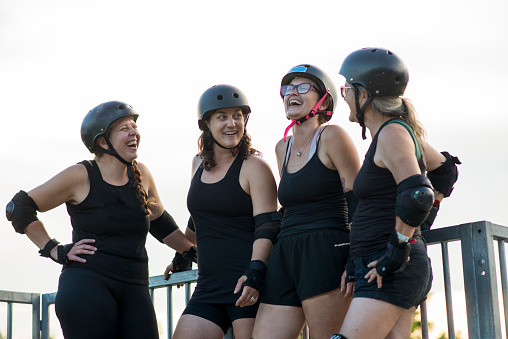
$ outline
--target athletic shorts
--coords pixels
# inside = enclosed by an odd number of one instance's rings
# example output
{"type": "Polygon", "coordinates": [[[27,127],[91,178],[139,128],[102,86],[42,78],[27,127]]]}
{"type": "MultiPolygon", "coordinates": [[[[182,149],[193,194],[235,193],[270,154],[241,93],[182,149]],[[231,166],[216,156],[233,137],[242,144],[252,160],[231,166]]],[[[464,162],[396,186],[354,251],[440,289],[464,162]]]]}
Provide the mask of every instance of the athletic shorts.
{"type": "Polygon", "coordinates": [[[410,259],[403,271],[383,277],[381,289],[377,287],[377,279],[370,283],[363,277],[372,269],[366,267],[369,263],[380,258],[384,255],[384,251],[378,253],[370,256],[359,257],[354,260],[355,268],[355,276],[356,282],[355,286],[354,297],[360,297],[371,298],[381,300],[406,309],[417,306],[427,299],[427,295],[431,288],[433,277],[430,259],[427,254],[426,245],[421,237],[417,237],[417,242],[411,245],[410,259]]]}
{"type": "Polygon", "coordinates": [[[203,318],[212,322],[219,326],[223,331],[225,335],[232,325],[232,322],[238,319],[249,318],[255,318],[256,316],[259,305],[259,300],[256,304],[244,307],[235,306],[234,304],[220,304],[198,302],[194,302],[192,298],[191,298],[182,315],[188,314],[197,316],[203,318]]]}
{"type": "Polygon", "coordinates": [[[349,251],[349,233],[341,230],[316,230],[283,237],[278,240],[273,249],[267,267],[265,282],[265,288],[261,298],[261,303],[290,306],[301,306],[302,301],[308,298],[335,290],[340,287],[341,278],[349,251]]]}

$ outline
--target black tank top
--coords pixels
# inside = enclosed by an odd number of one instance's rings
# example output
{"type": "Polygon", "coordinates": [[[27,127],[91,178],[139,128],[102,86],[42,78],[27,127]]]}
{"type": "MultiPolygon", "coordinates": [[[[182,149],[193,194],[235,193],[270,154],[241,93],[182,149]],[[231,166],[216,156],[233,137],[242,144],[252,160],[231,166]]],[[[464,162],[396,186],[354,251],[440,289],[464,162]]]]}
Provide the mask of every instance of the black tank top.
{"type": "MultiPolygon", "coordinates": [[[[404,126],[412,136],[416,146],[417,154],[421,155],[418,161],[422,174],[425,173],[425,161],[423,153],[419,144],[413,132],[407,124],[400,120],[390,120],[382,125],[374,137],[365,157],[363,164],[354,182],[354,193],[358,200],[358,205],[354,214],[351,229],[350,239],[351,249],[351,255],[353,259],[361,256],[365,256],[374,254],[384,250],[391,236],[395,227],[395,206],[397,191],[397,185],[390,170],[377,166],[374,161],[374,156],[376,151],[379,133],[387,125],[391,123],[398,123],[404,126]]],[[[414,234],[416,235],[420,233],[419,227],[414,234]]]]}
{"type": "Polygon", "coordinates": [[[242,188],[239,181],[240,172],[244,159],[238,155],[231,165],[224,178],[215,183],[203,183],[201,179],[203,168],[199,167],[192,180],[187,199],[187,205],[195,226],[198,251],[198,280],[192,300],[201,299],[209,303],[234,303],[240,296],[233,294],[236,283],[248,267],[251,257],[254,238],[254,221],[251,197],[242,188]]]}
{"type": "Polygon", "coordinates": [[[121,186],[110,185],[103,180],[98,166],[95,161],[84,161],[80,163],[86,167],[90,181],[90,191],[87,197],[78,205],[66,203],[67,209],[70,216],[73,229],[72,236],[73,242],[90,238],[97,240],[92,245],[98,248],[94,255],[79,255],[88,261],[84,263],[72,261],[64,267],[78,267],[91,270],[125,282],[148,285],[148,259],[145,247],[146,236],[149,230],[149,218],[146,214],[136,194],[135,188],[128,184],[121,186]]]}
{"type": "MultiPolygon", "coordinates": [[[[295,173],[288,173],[284,164],[278,190],[278,198],[281,205],[285,207],[285,212],[279,235],[281,237],[311,230],[326,229],[339,229],[347,231],[348,227],[347,221],[348,217],[346,200],[343,193],[339,171],[327,168],[318,157],[318,149],[321,135],[324,129],[317,135],[317,144],[315,152],[305,166],[295,173]]],[[[286,157],[289,157],[289,147],[286,151],[286,157]]]]}

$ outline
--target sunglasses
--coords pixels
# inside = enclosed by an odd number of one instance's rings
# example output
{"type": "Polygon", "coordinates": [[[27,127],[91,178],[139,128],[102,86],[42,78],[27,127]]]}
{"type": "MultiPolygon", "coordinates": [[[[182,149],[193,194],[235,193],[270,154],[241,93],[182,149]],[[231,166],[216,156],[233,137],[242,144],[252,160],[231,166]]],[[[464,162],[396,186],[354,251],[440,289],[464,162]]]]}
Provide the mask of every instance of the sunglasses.
{"type": "Polygon", "coordinates": [[[281,96],[285,96],[291,94],[295,88],[299,94],[303,94],[308,93],[313,86],[313,84],[309,83],[302,83],[295,85],[291,84],[282,86],[280,90],[281,96]]]}
{"type": "Polygon", "coordinates": [[[354,87],[342,86],[340,88],[340,92],[342,97],[343,97],[344,99],[347,94],[349,89],[351,89],[354,87]]]}

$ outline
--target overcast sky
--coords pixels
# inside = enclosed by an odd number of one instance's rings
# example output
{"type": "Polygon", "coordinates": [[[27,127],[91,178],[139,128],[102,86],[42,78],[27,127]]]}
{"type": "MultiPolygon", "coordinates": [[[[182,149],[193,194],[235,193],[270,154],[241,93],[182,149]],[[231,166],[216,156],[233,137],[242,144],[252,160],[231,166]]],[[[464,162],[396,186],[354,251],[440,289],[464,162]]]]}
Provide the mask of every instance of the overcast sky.
{"type": "MultiPolygon", "coordinates": [[[[0,191],[0,202],[4,206],[20,188],[28,191],[70,165],[91,157],[81,141],[79,133],[82,119],[91,108],[105,101],[122,100],[131,104],[140,114],[138,124],[142,139],[139,158],[153,173],[163,202],[183,230],[188,217],[186,202],[192,157],[197,151],[198,128],[196,114],[197,101],[202,92],[214,84],[225,83],[239,87],[248,97],[252,111],[248,126],[255,147],[261,150],[275,172],[276,168],[274,147],[288,125],[279,94],[280,80],[293,65],[309,62],[327,71],[339,87],[345,81],[337,74],[343,59],[351,52],[362,47],[384,47],[392,50],[404,59],[409,68],[410,79],[406,94],[414,103],[428,134],[428,141],[436,148],[458,156],[463,163],[453,196],[443,203],[435,228],[482,220],[508,226],[507,193],[507,144],[505,132],[508,125],[508,110],[504,98],[508,90],[507,78],[508,26],[506,22],[508,2],[504,1],[356,1],[157,1],[0,0],[0,102],[4,150],[0,175],[4,182],[0,191]]],[[[60,267],[49,260],[38,257],[37,248],[24,236],[16,234],[6,219],[0,219],[0,290],[29,291],[43,293],[56,291],[60,267]]],[[[63,206],[39,216],[52,236],[64,244],[72,240],[68,214],[63,206]]],[[[331,123],[340,124],[350,132],[362,159],[371,140],[361,141],[361,127],[348,121],[348,106],[340,99],[331,123]]],[[[147,243],[151,275],[161,274],[174,253],[150,238],[147,243]]],[[[443,289],[436,284],[435,294],[443,289]]]]}

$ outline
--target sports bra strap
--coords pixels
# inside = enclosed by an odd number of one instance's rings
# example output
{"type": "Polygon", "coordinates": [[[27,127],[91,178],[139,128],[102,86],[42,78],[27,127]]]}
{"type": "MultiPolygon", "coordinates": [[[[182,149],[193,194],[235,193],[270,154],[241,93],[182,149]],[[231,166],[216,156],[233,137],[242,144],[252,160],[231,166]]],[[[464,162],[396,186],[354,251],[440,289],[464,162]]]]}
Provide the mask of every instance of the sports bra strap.
{"type": "Polygon", "coordinates": [[[410,134],[412,138],[415,145],[416,151],[416,156],[418,161],[421,159],[422,155],[421,147],[418,141],[414,132],[411,128],[405,121],[399,119],[395,119],[387,122],[385,125],[386,126],[393,123],[397,123],[405,127],[410,134]]]}

